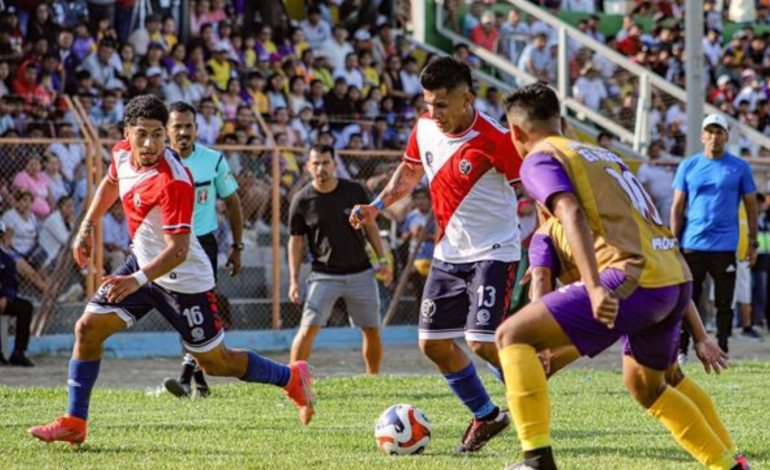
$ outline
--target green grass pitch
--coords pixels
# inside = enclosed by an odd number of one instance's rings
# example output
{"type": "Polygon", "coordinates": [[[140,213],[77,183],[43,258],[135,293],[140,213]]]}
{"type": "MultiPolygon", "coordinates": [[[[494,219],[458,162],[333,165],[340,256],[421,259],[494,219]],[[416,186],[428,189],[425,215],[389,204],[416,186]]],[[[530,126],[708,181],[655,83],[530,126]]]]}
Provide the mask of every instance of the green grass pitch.
{"type": "MultiPolygon", "coordinates": [[[[215,387],[213,397],[206,400],[178,400],[167,394],[152,396],[141,390],[106,390],[97,386],[92,399],[89,441],[78,448],[58,443],[49,445],[27,437],[26,428],[50,421],[66,409],[66,389],[25,389],[0,387],[0,469],[182,469],[328,469],[332,470],[395,469],[501,469],[519,458],[518,443],[511,429],[474,456],[456,456],[455,448],[468,423],[469,414],[450,393],[443,380],[435,374],[424,377],[335,377],[318,379],[316,388],[320,396],[315,417],[309,428],[300,425],[297,411],[276,387],[235,384],[215,387]],[[433,440],[423,456],[389,457],[378,453],[373,437],[373,423],[383,410],[396,403],[409,403],[419,406],[433,423],[433,440]]],[[[647,414],[626,394],[619,372],[566,370],[550,382],[553,408],[552,428],[557,458],[561,469],[625,469],[654,470],[702,468],[680,449],[660,424],[647,414]]],[[[712,394],[729,429],[756,469],[770,469],[770,364],[747,363],[733,367],[720,377],[707,377],[694,365],[685,370],[712,394]]],[[[504,388],[488,374],[482,378],[498,403],[504,403],[504,388]]]]}

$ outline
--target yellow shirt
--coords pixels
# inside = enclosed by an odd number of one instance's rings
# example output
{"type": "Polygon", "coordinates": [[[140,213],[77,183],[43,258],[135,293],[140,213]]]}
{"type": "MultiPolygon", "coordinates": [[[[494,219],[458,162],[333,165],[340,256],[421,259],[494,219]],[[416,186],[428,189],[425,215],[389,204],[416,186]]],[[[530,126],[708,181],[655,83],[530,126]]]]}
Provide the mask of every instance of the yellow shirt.
{"type": "Polygon", "coordinates": [[[739,210],[739,240],[737,252],[739,260],[745,260],[748,255],[749,240],[747,211],[742,201],[739,210]]]}
{"type": "Polygon", "coordinates": [[[536,165],[556,161],[568,179],[574,193],[584,211],[594,239],[596,256],[600,271],[610,268],[620,270],[626,274],[626,282],[616,291],[621,298],[629,294],[638,286],[649,288],[672,286],[691,280],[692,276],[673,235],[664,225],[653,203],[636,178],[622,159],[608,150],[561,137],[554,136],[545,139],[536,146],[525,159],[522,168],[523,182],[533,196],[543,197],[548,186],[534,176],[539,169],[536,165]]]}
{"type": "Polygon", "coordinates": [[[229,61],[219,62],[215,59],[211,59],[205,63],[212,70],[212,79],[219,89],[223,91],[227,89],[227,84],[231,76],[231,66],[229,61]]]}

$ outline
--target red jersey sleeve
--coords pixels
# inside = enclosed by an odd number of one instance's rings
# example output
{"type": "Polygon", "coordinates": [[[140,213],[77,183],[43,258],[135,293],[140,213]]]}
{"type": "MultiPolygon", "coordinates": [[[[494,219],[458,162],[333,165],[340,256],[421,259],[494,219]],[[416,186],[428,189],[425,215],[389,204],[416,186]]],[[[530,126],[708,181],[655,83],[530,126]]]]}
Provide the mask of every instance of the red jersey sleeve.
{"type": "Polygon", "coordinates": [[[499,137],[495,151],[490,155],[492,164],[497,171],[504,174],[509,184],[514,184],[520,182],[521,177],[520,172],[522,160],[511,140],[509,132],[499,137]]]}
{"type": "Polygon", "coordinates": [[[113,147],[110,158],[110,164],[108,170],[108,178],[114,183],[118,183],[117,160],[117,155],[121,152],[126,151],[130,152],[130,144],[126,141],[118,141],[113,147]]]}
{"type": "Polygon", "coordinates": [[[417,140],[417,127],[416,125],[412,130],[403,158],[403,162],[414,165],[422,165],[421,157],[417,140]]]}
{"type": "Polygon", "coordinates": [[[164,233],[169,234],[177,234],[190,233],[192,229],[193,212],[195,199],[194,190],[192,186],[189,182],[178,180],[174,180],[166,185],[161,196],[160,200],[163,228],[164,233]]]}

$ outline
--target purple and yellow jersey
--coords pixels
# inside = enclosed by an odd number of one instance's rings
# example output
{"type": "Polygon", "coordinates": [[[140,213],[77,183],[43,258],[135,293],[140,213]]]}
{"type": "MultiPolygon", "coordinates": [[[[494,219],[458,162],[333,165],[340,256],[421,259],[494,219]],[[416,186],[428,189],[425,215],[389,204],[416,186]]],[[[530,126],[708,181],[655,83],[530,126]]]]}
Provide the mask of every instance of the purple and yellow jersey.
{"type": "Polygon", "coordinates": [[[539,202],[546,212],[552,216],[548,204],[550,197],[561,192],[573,192],[584,211],[594,238],[594,246],[600,272],[610,268],[625,272],[627,281],[615,291],[622,299],[639,286],[649,288],[672,286],[691,280],[690,271],[678,248],[677,240],[664,225],[650,197],[622,159],[606,149],[588,145],[562,137],[549,137],[538,144],[525,159],[522,168],[522,181],[529,193],[539,202]]]}
{"type": "Polygon", "coordinates": [[[563,284],[569,284],[580,280],[580,274],[574,261],[571,250],[560,223],[554,216],[546,220],[536,231],[532,237],[528,254],[531,269],[542,267],[551,270],[553,277],[558,279],[563,284]]]}

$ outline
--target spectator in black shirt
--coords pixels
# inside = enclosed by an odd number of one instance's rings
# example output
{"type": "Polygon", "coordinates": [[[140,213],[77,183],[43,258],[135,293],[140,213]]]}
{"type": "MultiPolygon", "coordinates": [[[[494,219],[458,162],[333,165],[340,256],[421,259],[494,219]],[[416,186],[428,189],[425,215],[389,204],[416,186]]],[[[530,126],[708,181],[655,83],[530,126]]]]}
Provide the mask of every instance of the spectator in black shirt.
{"type": "Polygon", "coordinates": [[[377,226],[373,221],[364,227],[365,234],[352,228],[347,222],[354,205],[368,203],[369,197],[361,184],[335,177],[334,149],[330,146],[316,144],[311,149],[306,167],[314,181],[299,191],[292,201],[290,210],[289,268],[291,281],[289,291],[290,301],[301,304],[299,281],[301,264],[304,257],[304,239],[308,240],[312,263],[312,272],[307,281],[307,289],[301,325],[294,339],[291,353],[292,361],[303,360],[309,357],[315,336],[327,322],[337,300],[343,297],[352,323],[363,330],[362,348],[368,374],[378,374],[382,353],[380,332],[379,303],[375,271],[384,275],[386,287],[393,281],[377,226]],[[364,234],[376,253],[379,261],[373,268],[366,252],[364,234]]]}
{"type": "Polygon", "coordinates": [[[4,356],[0,347],[0,365],[8,364],[29,367],[34,366],[33,362],[26,356],[26,352],[30,335],[30,327],[33,310],[32,304],[27,300],[18,297],[19,281],[19,276],[14,258],[10,253],[10,236],[6,236],[6,225],[0,221],[0,315],[16,316],[16,329],[15,348],[7,361],[4,356]]]}

